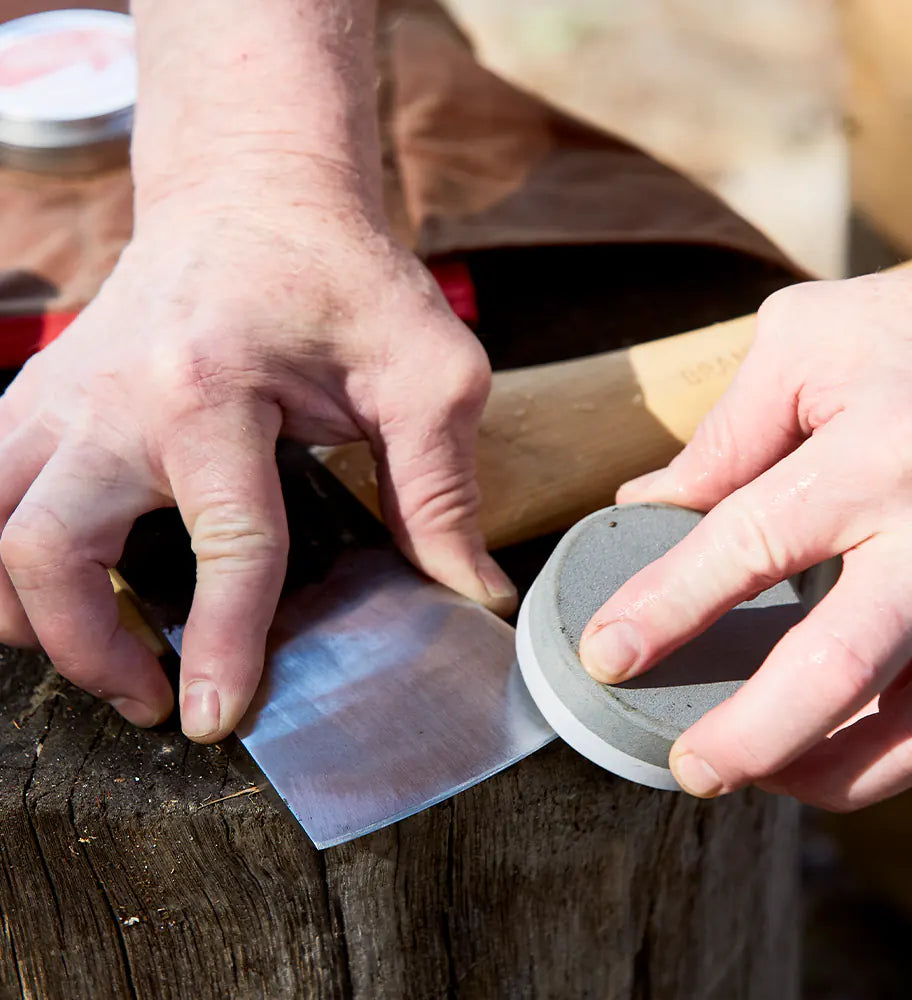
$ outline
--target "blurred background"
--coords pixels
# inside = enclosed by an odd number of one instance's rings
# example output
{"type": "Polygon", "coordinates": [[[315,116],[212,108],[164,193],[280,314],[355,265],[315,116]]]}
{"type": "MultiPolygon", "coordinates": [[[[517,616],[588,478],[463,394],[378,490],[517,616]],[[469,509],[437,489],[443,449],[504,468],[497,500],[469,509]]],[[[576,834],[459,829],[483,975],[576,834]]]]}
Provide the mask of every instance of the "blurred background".
{"type": "Polygon", "coordinates": [[[700,179],[761,228],[811,271],[830,277],[842,272],[849,173],[840,99],[844,71],[836,0],[536,0],[448,0],[448,7],[472,37],[483,61],[498,73],[584,119],[626,136],[662,159],[700,179]]]}
{"type": "MultiPolygon", "coordinates": [[[[623,135],[712,188],[814,274],[841,277],[850,267],[849,244],[862,269],[912,254],[912,209],[904,214],[912,172],[912,18],[908,0],[572,0],[447,0],[448,7],[475,43],[482,61],[501,75],[582,118],[623,135]]],[[[804,858],[805,902],[805,1000],[896,1000],[912,996],[912,862],[912,800],[908,795],[854,815],[835,817],[807,811],[804,858]]]]}

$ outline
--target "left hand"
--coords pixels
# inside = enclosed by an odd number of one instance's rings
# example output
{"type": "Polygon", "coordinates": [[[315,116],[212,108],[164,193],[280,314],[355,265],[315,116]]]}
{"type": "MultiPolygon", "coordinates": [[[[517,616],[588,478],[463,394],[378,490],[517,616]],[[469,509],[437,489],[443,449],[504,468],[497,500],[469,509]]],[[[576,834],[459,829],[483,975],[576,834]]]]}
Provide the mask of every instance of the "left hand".
{"type": "Polygon", "coordinates": [[[671,749],[670,766],[680,784],[692,794],[709,798],[754,783],[836,811],[856,809],[912,786],[912,351],[912,277],[900,272],[845,281],[808,283],[775,293],[759,311],[755,343],[727,393],[706,417],[692,441],[666,469],[622,486],[617,500],[666,502],[710,512],[688,537],[621,587],[593,618],[583,636],[580,655],[588,671],[599,681],[613,683],[638,675],[704,629],[733,606],[784,579],[834,555],[843,555],[844,569],[835,587],[811,613],[784,636],[751,680],[684,733],[671,749]]]}
{"type": "Polygon", "coordinates": [[[253,697],[263,666],[265,641],[285,574],[287,527],[275,459],[278,433],[309,443],[328,444],[367,438],[377,459],[381,508],[399,546],[427,574],[500,612],[511,610],[516,591],[487,553],[475,520],[479,497],[473,469],[476,428],[490,382],[490,370],[481,345],[453,315],[425,269],[345,198],[319,209],[284,198],[261,198],[259,177],[248,178],[232,163],[232,180],[245,190],[227,203],[203,202],[203,188],[173,196],[137,217],[136,234],[97,297],[60,338],[26,364],[0,402],[0,641],[19,646],[38,639],[62,676],[108,702],[135,725],[154,725],[172,710],[172,691],[156,659],[120,625],[106,568],[116,565],[133,520],[149,509],[177,504],[197,558],[197,585],[182,644],[181,717],[187,736],[210,743],[231,733],[253,697]]]}

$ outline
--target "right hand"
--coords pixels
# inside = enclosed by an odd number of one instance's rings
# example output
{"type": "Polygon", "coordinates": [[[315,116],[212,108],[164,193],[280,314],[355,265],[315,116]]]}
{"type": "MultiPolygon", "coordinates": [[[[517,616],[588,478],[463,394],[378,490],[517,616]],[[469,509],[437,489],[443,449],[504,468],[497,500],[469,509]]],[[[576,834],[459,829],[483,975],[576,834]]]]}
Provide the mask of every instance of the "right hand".
{"type": "Polygon", "coordinates": [[[841,811],[862,807],[912,786],[912,400],[912,275],[896,271],[844,281],[808,283],[778,291],[759,311],[755,342],[727,392],[702,423],[691,442],[666,469],[626,484],[617,495],[620,502],[667,502],[709,512],[682,542],[627,581],[596,614],[584,633],[580,652],[591,675],[611,684],[639,675],[738,603],[823,560],[841,554],[844,567],[838,582],[816,607],[778,642],[761,667],[733,696],[711,710],[676,741],[669,763],[682,787],[703,798],[725,794],[749,784],[792,794],[810,804],[841,811]]]}

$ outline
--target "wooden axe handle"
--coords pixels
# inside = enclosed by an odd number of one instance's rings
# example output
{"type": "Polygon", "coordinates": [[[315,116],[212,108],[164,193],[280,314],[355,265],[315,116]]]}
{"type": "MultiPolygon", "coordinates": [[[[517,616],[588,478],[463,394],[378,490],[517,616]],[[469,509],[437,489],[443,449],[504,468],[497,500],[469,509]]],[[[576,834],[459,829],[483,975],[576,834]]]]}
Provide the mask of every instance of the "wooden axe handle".
{"type": "MultiPolygon", "coordinates": [[[[613,502],[617,488],[628,479],[664,466],[692,436],[699,422],[726,389],[753,341],[755,314],[636,346],[564,362],[496,373],[481,425],[478,449],[478,476],[483,499],[479,522],[491,549],[566,528],[587,514],[613,502]]],[[[377,514],[378,507],[374,464],[365,444],[323,449],[319,457],[341,481],[377,514]]],[[[890,270],[912,270],[912,260],[890,270]]]]}
{"type": "MultiPolygon", "coordinates": [[[[567,527],[583,516],[612,502],[617,488],[629,478],[665,465],[691,436],[700,420],[725,390],[751,343],[756,317],[748,316],[625,349],[568,361],[496,373],[481,425],[478,446],[478,476],[482,493],[481,526],[489,547],[495,548],[567,527]]],[[[372,457],[363,443],[320,449],[319,458],[365,505],[378,512],[377,487],[372,457]]]]}

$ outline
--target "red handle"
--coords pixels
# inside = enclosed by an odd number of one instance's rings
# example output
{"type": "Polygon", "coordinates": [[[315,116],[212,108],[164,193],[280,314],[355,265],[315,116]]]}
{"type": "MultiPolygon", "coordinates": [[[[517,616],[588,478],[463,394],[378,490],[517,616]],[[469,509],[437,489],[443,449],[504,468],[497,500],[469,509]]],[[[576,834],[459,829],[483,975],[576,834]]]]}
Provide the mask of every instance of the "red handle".
{"type": "Polygon", "coordinates": [[[0,314],[0,369],[13,369],[17,368],[57,337],[72,321],[76,316],[76,312],[10,316],[0,314]]]}

